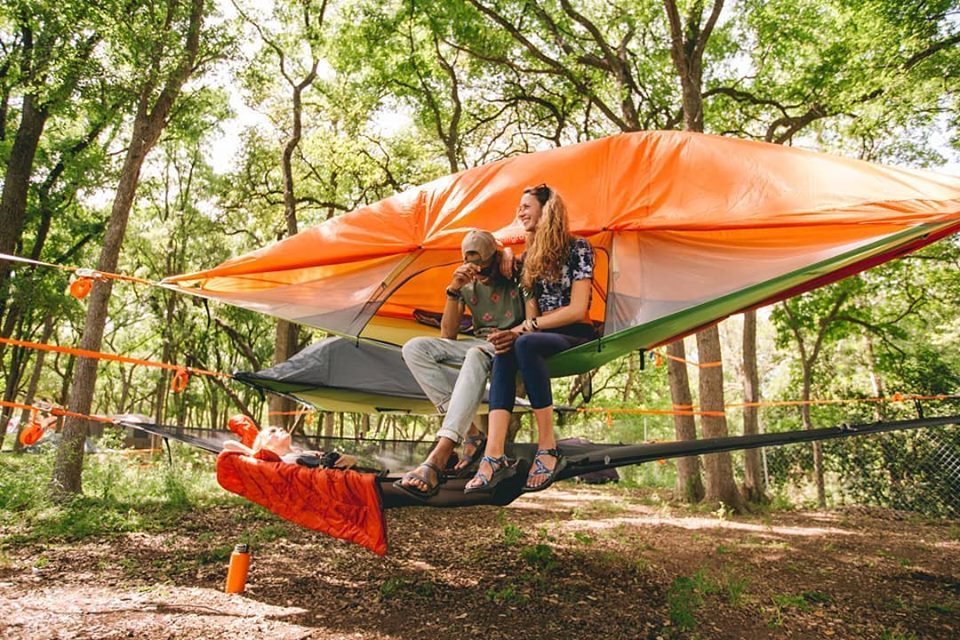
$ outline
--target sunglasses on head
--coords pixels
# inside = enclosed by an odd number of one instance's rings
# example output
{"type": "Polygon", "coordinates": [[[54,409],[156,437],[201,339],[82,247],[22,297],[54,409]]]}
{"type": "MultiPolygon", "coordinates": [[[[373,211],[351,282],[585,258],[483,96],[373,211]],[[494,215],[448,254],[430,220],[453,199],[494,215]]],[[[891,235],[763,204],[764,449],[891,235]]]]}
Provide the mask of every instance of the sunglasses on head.
{"type": "Polygon", "coordinates": [[[552,189],[545,183],[541,183],[538,185],[525,189],[523,193],[533,195],[537,198],[542,207],[552,195],[552,189]]]}

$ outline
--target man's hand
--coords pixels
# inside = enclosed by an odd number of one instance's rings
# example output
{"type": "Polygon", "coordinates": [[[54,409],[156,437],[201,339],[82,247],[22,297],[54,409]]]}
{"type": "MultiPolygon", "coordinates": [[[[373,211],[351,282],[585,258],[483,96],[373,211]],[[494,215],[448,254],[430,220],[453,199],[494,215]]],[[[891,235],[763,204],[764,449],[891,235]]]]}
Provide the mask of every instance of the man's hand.
{"type": "Polygon", "coordinates": [[[509,246],[500,251],[499,270],[503,278],[509,280],[513,278],[514,274],[514,270],[515,258],[512,250],[509,246]]]}
{"type": "Polygon", "coordinates": [[[501,354],[509,352],[512,348],[518,334],[510,330],[499,330],[490,334],[487,339],[493,344],[496,354],[501,354]]]}
{"type": "Polygon", "coordinates": [[[470,263],[464,263],[457,268],[454,272],[449,288],[458,290],[467,284],[475,280],[480,269],[477,265],[470,263]]]}

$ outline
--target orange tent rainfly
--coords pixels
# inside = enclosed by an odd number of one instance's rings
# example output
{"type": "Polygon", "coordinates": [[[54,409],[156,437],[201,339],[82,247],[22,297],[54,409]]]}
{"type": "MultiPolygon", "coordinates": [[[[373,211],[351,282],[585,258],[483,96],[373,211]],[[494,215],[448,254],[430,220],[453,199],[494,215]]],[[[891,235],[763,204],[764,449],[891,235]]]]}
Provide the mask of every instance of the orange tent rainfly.
{"type": "Polygon", "coordinates": [[[833,281],[921,247],[960,229],[960,179],[933,173],[886,167],[809,151],[730,138],[679,132],[637,132],[525,155],[462,171],[390,197],[208,270],[166,279],[168,286],[341,334],[401,344],[411,337],[436,332],[414,318],[417,311],[441,313],[451,268],[460,261],[459,244],[467,229],[492,229],[505,245],[520,248],[524,235],[514,216],[523,187],[545,182],[560,193],[568,203],[573,233],[588,238],[598,254],[592,318],[605,324],[600,339],[552,358],[552,373],[560,376],[589,369],[629,351],[662,344],[739,311],[776,301],[833,281]]]}

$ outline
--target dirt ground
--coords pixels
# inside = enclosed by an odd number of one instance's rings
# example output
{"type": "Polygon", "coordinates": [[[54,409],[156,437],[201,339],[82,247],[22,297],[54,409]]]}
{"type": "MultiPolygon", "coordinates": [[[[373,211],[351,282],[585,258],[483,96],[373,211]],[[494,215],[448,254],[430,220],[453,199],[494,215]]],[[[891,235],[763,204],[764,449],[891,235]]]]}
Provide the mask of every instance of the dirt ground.
{"type": "Polygon", "coordinates": [[[288,525],[261,510],[223,505],[190,512],[172,531],[98,536],[70,544],[4,544],[0,565],[0,638],[261,638],[275,640],[313,638],[378,640],[548,638],[960,638],[960,523],[925,520],[893,512],[852,508],[823,512],[780,512],[762,516],[728,516],[722,513],[699,513],[657,504],[649,494],[619,489],[586,489],[565,483],[542,494],[523,498],[507,508],[403,509],[388,512],[391,553],[383,559],[364,549],[288,525]],[[222,594],[229,549],[243,538],[252,542],[253,563],[245,595],[222,594]]]}

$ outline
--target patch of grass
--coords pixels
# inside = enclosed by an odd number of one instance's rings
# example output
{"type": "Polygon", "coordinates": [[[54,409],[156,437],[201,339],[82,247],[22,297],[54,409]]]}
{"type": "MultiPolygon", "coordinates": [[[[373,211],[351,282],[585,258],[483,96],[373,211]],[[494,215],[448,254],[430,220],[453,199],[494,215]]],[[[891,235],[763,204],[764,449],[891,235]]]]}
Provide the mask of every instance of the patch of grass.
{"type": "Polygon", "coordinates": [[[722,544],[718,544],[715,549],[715,551],[718,555],[722,555],[731,553],[732,549],[722,544]]]}
{"type": "Polygon", "coordinates": [[[397,577],[391,577],[382,583],[379,590],[380,593],[383,598],[391,598],[399,594],[403,590],[407,583],[403,578],[397,577]]]}
{"type": "Polygon", "coordinates": [[[780,627],[783,625],[785,612],[790,609],[794,609],[803,612],[809,612],[811,609],[810,604],[803,594],[798,595],[784,594],[776,594],[770,597],[773,604],[774,616],[768,623],[769,627],[780,627]]]}
{"type": "Polygon", "coordinates": [[[276,540],[285,538],[291,535],[292,529],[284,523],[280,522],[276,522],[259,527],[245,537],[244,541],[252,546],[262,545],[276,540]]]}
{"type": "Polygon", "coordinates": [[[517,525],[510,523],[503,524],[502,536],[504,545],[508,547],[516,546],[522,539],[524,535],[523,530],[517,525]]]}
{"type": "Polygon", "coordinates": [[[732,606],[741,606],[744,593],[750,581],[746,578],[735,578],[729,575],[724,585],[725,594],[727,602],[732,606]]]}
{"type": "Polygon", "coordinates": [[[39,556],[32,564],[33,568],[40,569],[44,568],[49,563],[49,559],[44,556],[39,556]]]}
{"type": "Polygon", "coordinates": [[[621,500],[605,500],[601,501],[597,501],[589,505],[575,507],[571,512],[571,518],[575,520],[585,520],[620,515],[630,510],[630,506],[621,500]]]}
{"type": "Polygon", "coordinates": [[[525,598],[522,593],[518,592],[513,586],[507,586],[500,589],[489,588],[485,593],[486,599],[498,605],[521,603],[525,598]]]}
{"type": "Polygon", "coordinates": [[[212,456],[197,459],[203,462],[180,465],[179,455],[171,468],[163,458],[150,461],[128,459],[119,454],[101,454],[85,456],[82,480],[84,494],[62,504],[53,503],[49,491],[49,481],[52,476],[54,453],[49,451],[38,454],[7,455],[0,470],[0,519],[10,527],[5,544],[29,542],[74,541],[92,536],[167,529],[179,522],[185,513],[199,503],[224,502],[223,492],[216,490],[212,456]]]}
{"type": "Polygon", "coordinates": [[[832,603],[832,598],[829,594],[816,590],[809,590],[801,593],[801,597],[808,603],[813,604],[819,604],[823,605],[832,603]]]}
{"type": "Polygon", "coordinates": [[[212,548],[199,553],[196,560],[201,564],[210,564],[227,562],[229,559],[234,548],[234,544],[224,544],[212,548]]]}
{"type": "Polygon", "coordinates": [[[793,608],[803,612],[807,612],[810,611],[810,605],[802,595],[780,594],[771,595],[771,600],[778,609],[782,609],[793,608]]]}
{"type": "Polygon", "coordinates": [[[395,576],[388,579],[381,584],[379,591],[382,598],[387,599],[395,597],[404,592],[409,593],[413,593],[425,597],[433,597],[436,591],[436,587],[433,582],[410,580],[395,576]]]}
{"type": "Polygon", "coordinates": [[[497,512],[497,520],[502,528],[502,537],[504,545],[508,547],[512,547],[517,545],[521,541],[525,534],[522,528],[508,521],[506,511],[502,509],[497,512]]]}
{"type": "Polygon", "coordinates": [[[593,537],[588,534],[581,532],[574,532],[574,539],[579,543],[588,546],[594,544],[595,541],[593,537]]]}
{"type": "Polygon", "coordinates": [[[772,497],[768,504],[766,505],[766,509],[772,512],[781,511],[792,511],[796,508],[790,497],[783,493],[775,493],[772,497]]]}
{"type": "Polygon", "coordinates": [[[696,628],[696,611],[705,603],[704,596],[719,593],[720,587],[717,582],[708,575],[706,568],[701,568],[690,577],[682,576],[675,579],[672,583],[667,595],[668,613],[672,625],[678,630],[682,632],[690,631],[696,628]]]}
{"type": "Polygon", "coordinates": [[[552,548],[548,544],[538,543],[539,544],[525,546],[520,549],[520,556],[527,564],[540,571],[549,571],[556,566],[555,556],[552,548]]]}
{"type": "Polygon", "coordinates": [[[955,609],[952,605],[940,603],[930,603],[927,608],[938,613],[947,614],[953,613],[955,609]]]}
{"type": "Polygon", "coordinates": [[[139,561],[134,558],[126,557],[122,557],[117,560],[117,564],[123,569],[126,574],[133,575],[137,573],[140,567],[139,561]]]}
{"type": "Polygon", "coordinates": [[[707,572],[705,568],[700,568],[692,577],[692,581],[695,589],[702,595],[710,595],[718,593],[720,590],[720,586],[707,572]]]}
{"type": "Polygon", "coordinates": [[[947,531],[947,538],[952,541],[960,541],[960,526],[956,525],[951,525],[947,531]]]}
{"type": "Polygon", "coordinates": [[[918,636],[912,632],[903,632],[898,629],[889,630],[885,629],[879,637],[879,640],[918,640],[918,636]]]}
{"type": "Polygon", "coordinates": [[[682,576],[674,579],[667,595],[668,613],[671,623],[676,629],[682,632],[690,631],[696,628],[696,611],[703,603],[703,598],[696,591],[693,580],[682,576]]]}

